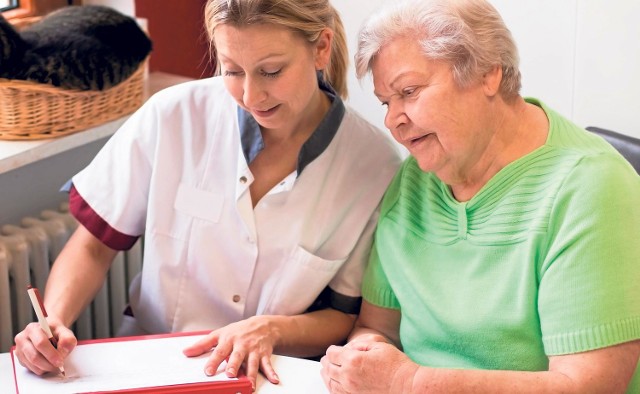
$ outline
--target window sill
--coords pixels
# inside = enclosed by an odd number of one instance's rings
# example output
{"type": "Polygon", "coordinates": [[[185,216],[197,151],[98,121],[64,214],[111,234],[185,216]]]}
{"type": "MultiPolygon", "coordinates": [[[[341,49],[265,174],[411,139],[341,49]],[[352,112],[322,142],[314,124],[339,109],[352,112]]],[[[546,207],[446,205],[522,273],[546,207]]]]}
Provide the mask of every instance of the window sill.
{"type": "MultiPolygon", "coordinates": [[[[125,121],[129,116],[125,117],[82,131],[63,137],[30,141],[6,141],[0,140],[0,174],[8,172],[49,157],[87,144],[112,135],[125,121]]],[[[165,88],[192,79],[186,77],[159,72],[154,72],[149,74],[146,85],[147,96],[165,88]]]]}

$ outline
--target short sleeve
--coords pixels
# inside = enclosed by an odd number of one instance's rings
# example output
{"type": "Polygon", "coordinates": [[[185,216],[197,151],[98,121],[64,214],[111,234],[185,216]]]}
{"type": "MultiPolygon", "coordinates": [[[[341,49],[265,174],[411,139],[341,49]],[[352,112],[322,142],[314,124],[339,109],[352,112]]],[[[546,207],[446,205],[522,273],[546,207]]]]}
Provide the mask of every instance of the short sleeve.
{"type": "Polygon", "coordinates": [[[72,178],[73,184],[84,200],[99,217],[115,230],[121,233],[136,236],[143,234],[145,225],[153,158],[155,150],[156,119],[153,105],[154,101],[152,97],[145,105],[132,115],[109,140],[88,166],[72,178]]]}
{"type": "Polygon", "coordinates": [[[373,235],[375,229],[379,211],[376,209],[368,221],[363,231],[348,258],[340,268],[332,280],[329,285],[336,293],[352,298],[361,299],[361,287],[363,274],[370,251],[373,235]]]}
{"type": "Polygon", "coordinates": [[[376,231],[372,248],[368,264],[364,274],[362,291],[364,299],[368,302],[377,306],[393,309],[400,309],[400,304],[392,288],[385,272],[385,268],[390,267],[395,263],[404,261],[404,256],[395,256],[394,261],[382,261],[378,248],[385,248],[386,239],[384,235],[385,218],[393,207],[399,196],[402,180],[403,170],[412,159],[408,159],[403,165],[392,181],[387,190],[381,204],[381,214],[376,231]]]}
{"type": "Polygon", "coordinates": [[[539,268],[540,277],[538,307],[545,352],[549,355],[575,353],[609,346],[640,338],[640,243],[638,239],[640,232],[640,178],[622,158],[610,153],[584,157],[565,180],[551,213],[549,245],[548,252],[539,268]]]}
{"type": "Polygon", "coordinates": [[[374,305],[391,309],[400,309],[400,304],[393,291],[382,267],[377,250],[377,243],[374,242],[369,262],[363,280],[363,298],[368,302],[374,305]]]}

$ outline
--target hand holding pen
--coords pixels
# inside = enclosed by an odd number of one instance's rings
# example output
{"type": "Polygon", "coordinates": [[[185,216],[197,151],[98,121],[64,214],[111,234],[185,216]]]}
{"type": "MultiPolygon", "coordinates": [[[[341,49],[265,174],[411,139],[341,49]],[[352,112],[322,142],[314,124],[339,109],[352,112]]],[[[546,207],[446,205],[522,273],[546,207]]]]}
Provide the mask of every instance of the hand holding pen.
{"type": "MultiPolygon", "coordinates": [[[[38,289],[33,287],[29,286],[28,293],[39,323],[41,328],[47,336],[48,340],[53,346],[56,350],[58,347],[58,342],[56,337],[54,337],[50,327],[46,318],[48,317],[38,289]]],[[[63,376],[67,376],[66,375],[63,364],[58,367],[60,372],[63,376]]]]}

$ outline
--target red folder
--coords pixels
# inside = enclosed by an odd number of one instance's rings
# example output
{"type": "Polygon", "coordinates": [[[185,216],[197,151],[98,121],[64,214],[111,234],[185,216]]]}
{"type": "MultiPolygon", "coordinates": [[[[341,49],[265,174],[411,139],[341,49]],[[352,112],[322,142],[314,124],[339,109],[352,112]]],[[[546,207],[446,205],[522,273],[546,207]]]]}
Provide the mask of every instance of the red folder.
{"type": "MultiPolygon", "coordinates": [[[[181,393],[189,394],[193,393],[230,394],[252,394],[252,388],[251,383],[247,377],[243,375],[236,380],[230,381],[213,381],[172,385],[148,387],[143,387],[110,391],[93,391],[89,393],[149,393],[158,394],[181,393]]],[[[95,343],[135,341],[170,337],[200,335],[206,334],[210,331],[197,331],[199,332],[177,333],[137,336],[79,341],[78,346],[95,343]]],[[[14,371],[14,378],[16,393],[20,394],[18,383],[16,376],[16,364],[18,361],[14,355],[15,346],[11,350],[11,355],[14,371]]]]}

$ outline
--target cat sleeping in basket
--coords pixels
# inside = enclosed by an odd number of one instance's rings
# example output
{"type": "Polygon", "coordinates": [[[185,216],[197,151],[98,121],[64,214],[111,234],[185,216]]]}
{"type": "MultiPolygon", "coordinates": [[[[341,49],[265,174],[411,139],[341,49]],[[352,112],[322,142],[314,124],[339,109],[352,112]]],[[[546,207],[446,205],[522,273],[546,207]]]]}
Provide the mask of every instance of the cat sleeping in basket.
{"type": "Polygon", "coordinates": [[[152,49],[152,43],[148,37],[140,28],[134,19],[108,7],[91,5],[65,7],[50,14],[27,27],[18,31],[0,14],[0,78],[29,81],[50,84],[67,89],[90,90],[103,90],[118,84],[134,73],[152,49]]]}

